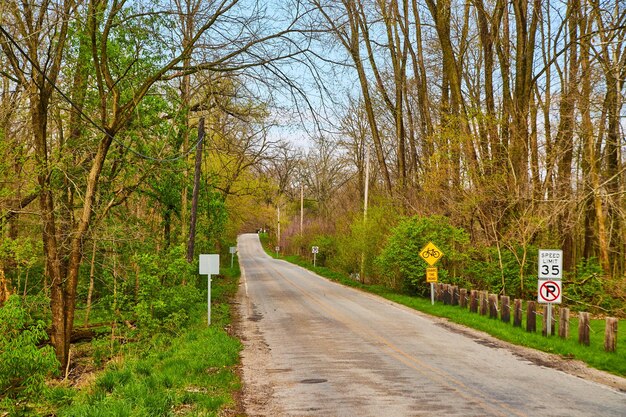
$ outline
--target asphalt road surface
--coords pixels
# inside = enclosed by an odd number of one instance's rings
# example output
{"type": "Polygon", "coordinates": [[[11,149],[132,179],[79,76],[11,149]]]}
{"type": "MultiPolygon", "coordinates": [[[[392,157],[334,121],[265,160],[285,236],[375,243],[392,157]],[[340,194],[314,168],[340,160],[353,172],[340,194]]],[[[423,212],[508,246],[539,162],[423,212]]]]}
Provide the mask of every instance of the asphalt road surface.
{"type": "Polygon", "coordinates": [[[238,246],[243,275],[239,294],[242,338],[245,346],[242,354],[244,389],[244,405],[249,416],[386,416],[626,416],[626,392],[534,363],[516,353],[515,349],[492,343],[470,331],[458,331],[442,322],[378,297],[336,284],[289,263],[272,259],[263,252],[256,234],[240,235],[238,246]]]}

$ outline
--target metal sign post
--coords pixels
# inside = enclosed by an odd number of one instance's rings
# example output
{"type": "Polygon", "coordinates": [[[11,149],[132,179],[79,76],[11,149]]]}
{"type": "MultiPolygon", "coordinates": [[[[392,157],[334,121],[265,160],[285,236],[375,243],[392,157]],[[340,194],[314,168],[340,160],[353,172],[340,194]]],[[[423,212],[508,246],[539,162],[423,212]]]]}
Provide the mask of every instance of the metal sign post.
{"type": "Polygon", "coordinates": [[[430,284],[431,300],[431,305],[434,305],[434,292],[435,294],[434,287],[434,283],[431,282],[430,284]]]}
{"type": "Polygon", "coordinates": [[[434,305],[434,283],[438,282],[438,271],[437,267],[429,267],[427,268],[426,269],[426,280],[429,284],[430,282],[431,292],[431,305],[434,305]]]}
{"type": "Polygon", "coordinates": [[[312,247],[313,259],[313,266],[316,267],[316,256],[319,251],[319,247],[318,246],[314,246],[312,247]]]}
{"type": "Polygon", "coordinates": [[[231,264],[230,268],[232,269],[234,264],[234,255],[236,252],[236,247],[230,247],[231,260],[231,264]]]}
{"type": "Polygon", "coordinates": [[[208,275],[207,286],[208,290],[207,301],[207,326],[211,325],[211,275],[215,275],[219,274],[219,254],[200,254],[199,257],[199,275],[208,275]]]}

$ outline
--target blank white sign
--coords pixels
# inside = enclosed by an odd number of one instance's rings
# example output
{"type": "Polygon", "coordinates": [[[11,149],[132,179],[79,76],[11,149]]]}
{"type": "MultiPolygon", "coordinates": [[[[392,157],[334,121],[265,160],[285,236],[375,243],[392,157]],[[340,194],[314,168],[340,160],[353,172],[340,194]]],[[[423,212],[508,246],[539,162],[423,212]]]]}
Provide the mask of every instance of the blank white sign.
{"type": "Polygon", "coordinates": [[[219,274],[219,254],[199,254],[199,274],[204,275],[215,275],[219,274]]]}

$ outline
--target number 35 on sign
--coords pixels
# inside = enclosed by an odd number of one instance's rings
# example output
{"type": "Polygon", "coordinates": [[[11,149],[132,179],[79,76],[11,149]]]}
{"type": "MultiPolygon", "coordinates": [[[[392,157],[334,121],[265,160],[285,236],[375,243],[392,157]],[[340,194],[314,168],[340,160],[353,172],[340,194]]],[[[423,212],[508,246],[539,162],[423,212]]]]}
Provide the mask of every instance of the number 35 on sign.
{"type": "Polygon", "coordinates": [[[540,249],[538,252],[538,279],[562,279],[562,263],[563,261],[562,250],[546,250],[540,249]]]}

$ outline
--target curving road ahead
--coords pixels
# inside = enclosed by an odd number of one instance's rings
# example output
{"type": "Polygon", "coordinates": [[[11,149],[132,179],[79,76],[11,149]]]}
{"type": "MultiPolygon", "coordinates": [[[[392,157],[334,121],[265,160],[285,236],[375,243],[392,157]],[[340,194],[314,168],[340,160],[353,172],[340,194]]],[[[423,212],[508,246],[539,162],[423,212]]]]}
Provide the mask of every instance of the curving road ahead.
{"type": "Polygon", "coordinates": [[[241,335],[245,346],[242,356],[244,387],[244,405],[249,416],[471,416],[626,416],[626,393],[552,369],[537,365],[470,332],[453,331],[439,321],[380,298],[336,284],[289,263],[272,259],[263,252],[257,234],[241,235],[238,245],[242,277],[240,292],[241,335]]]}

